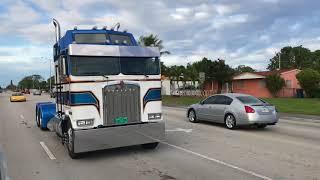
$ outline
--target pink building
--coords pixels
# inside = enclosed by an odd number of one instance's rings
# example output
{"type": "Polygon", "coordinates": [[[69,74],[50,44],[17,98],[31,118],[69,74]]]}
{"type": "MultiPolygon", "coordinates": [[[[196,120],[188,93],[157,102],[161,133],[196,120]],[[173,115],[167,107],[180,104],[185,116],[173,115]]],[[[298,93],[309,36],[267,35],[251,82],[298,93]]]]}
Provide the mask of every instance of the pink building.
{"type": "Polygon", "coordinates": [[[252,95],[258,97],[272,97],[271,93],[269,91],[266,86],[265,78],[269,75],[278,73],[285,81],[285,87],[281,90],[280,91],[278,95],[280,97],[292,97],[296,96],[296,89],[300,89],[301,88],[297,79],[296,78],[296,74],[300,72],[300,70],[296,69],[282,69],[284,70],[270,71],[259,72],[247,73],[243,73],[238,75],[233,78],[232,87],[232,92],[237,93],[244,93],[252,95]]]}
{"type": "MultiPolygon", "coordinates": [[[[254,72],[250,72],[242,73],[234,77],[232,83],[229,85],[223,85],[222,92],[226,92],[241,93],[249,94],[257,97],[261,97],[265,98],[272,97],[271,93],[269,91],[266,86],[265,78],[269,75],[278,73],[285,81],[285,87],[279,92],[278,97],[296,97],[296,90],[301,88],[297,79],[295,75],[301,71],[297,69],[284,69],[282,70],[272,71],[254,72]]],[[[204,89],[208,91],[209,90],[213,92],[213,94],[217,92],[218,87],[217,82],[208,82],[204,85],[204,89]]]]}

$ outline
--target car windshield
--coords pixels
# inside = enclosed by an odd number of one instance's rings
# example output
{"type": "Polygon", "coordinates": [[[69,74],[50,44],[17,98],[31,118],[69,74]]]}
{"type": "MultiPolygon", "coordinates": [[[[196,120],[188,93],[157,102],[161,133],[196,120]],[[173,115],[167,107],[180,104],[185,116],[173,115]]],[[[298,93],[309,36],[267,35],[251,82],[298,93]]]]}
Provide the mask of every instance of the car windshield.
{"type": "Polygon", "coordinates": [[[260,104],[264,103],[264,102],[257,98],[252,96],[237,96],[239,97],[235,97],[244,104],[260,104]]]}
{"type": "Polygon", "coordinates": [[[127,75],[155,75],[160,74],[159,58],[141,57],[87,57],[73,56],[70,58],[71,66],[71,74],[75,76],[90,76],[113,75],[117,75],[121,73],[127,75]]]}
{"type": "Polygon", "coordinates": [[[24,94],[20,93],[15,93],[11,96],[22,96],[24,94]]]}

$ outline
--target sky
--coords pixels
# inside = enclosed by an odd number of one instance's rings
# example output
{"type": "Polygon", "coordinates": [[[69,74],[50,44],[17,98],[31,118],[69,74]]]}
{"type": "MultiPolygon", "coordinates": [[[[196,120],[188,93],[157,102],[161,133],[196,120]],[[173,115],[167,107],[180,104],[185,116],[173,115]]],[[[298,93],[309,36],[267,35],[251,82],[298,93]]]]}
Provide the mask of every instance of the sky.
{"type": "Polygon", "coordinates": [[[120,30],[128,29],[137,38],[142,35],[157,34],[162,40],[166,50],[170,51],[171,55],[162,56],[161,60],[167,65],[185,65],[189,62],[199,61],[204,57],[214,60],[219,58],[225,59],[227,64],[233,67],[240,65],[248,65],[258,70],[265,70],[269,61],[281,47],[302,45],[312,50],[320,49],[320,1],[312,0],[159,0],[155,1],[145,0],[76,0],[0,0],[0,86],[6,86],[12,79],[15,84],[26,75],[39,74],[46,78],[49,78],[49,69],[52,58],[52,46],[54,42],[54,27],[52,23],[52,18],[56,18],[62,26],[62,34],[77,25],[79,29],[91,28],[96,25],[100,28],[104,26],[110,27],[119,21],[121,25],[120,30]]]}

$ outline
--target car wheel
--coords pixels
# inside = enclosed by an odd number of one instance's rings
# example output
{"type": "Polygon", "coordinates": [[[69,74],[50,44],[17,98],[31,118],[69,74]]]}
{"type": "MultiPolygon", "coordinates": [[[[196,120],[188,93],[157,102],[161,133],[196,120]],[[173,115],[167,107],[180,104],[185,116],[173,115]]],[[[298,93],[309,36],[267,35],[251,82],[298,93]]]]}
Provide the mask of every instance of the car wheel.
{"type": "Polygon", "coordinates": [[[227,114],[225,118],[225,126],[229,129],[235,129],[236,125],[236,121],[235,117],[231,114],[227,114]]]}
{"type": "Polygon", "coordinates": [[[257,125],[257,128],[262,129],[267,127],[267,125],[263,124],[261,125],[257,125]]]}
{"type": "Polygon", "coordinates": [[[153,142],[155,143],[142,144],[141,146],[145,149],[154,149],[158,146],[159,142],[153,142]]]}
{"type": "Polygon", "coordinates": [[[70,121],[69,120],[67,131],[67,138],[68,140],[66,146],[67,144],[67,148],[69,156],[73,159],[74,159],[78,158],[78,154],[74,152],[74,131],[71,125],[70,121]]]}
{"type": "Polygon", "coordinates": [[[188,114],[188,118],[190,122],[194,123],[198,122],[196,114],[196,113],[193,109],[191,110],[190,110],[188,114]]]}

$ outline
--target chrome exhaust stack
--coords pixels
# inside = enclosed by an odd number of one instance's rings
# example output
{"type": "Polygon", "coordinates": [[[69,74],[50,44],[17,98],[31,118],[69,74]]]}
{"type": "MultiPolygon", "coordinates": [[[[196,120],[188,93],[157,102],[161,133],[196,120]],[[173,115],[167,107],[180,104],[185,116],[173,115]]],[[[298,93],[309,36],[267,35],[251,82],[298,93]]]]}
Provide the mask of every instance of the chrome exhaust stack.
{"type": "Polygon", "coordinates": [[[58,43],[61,37],[61,30],[59,22],[55,19],[53,17],[53,24],[55,27],[56,41],[56,43],[58,43]]]}
{"type": "Polygon", "coordinates": [[[120,27],[120,23],[119,22],[115,24],[111,29],[112,31],[116,29],[116,31],[118,31],[120,27]]]}

